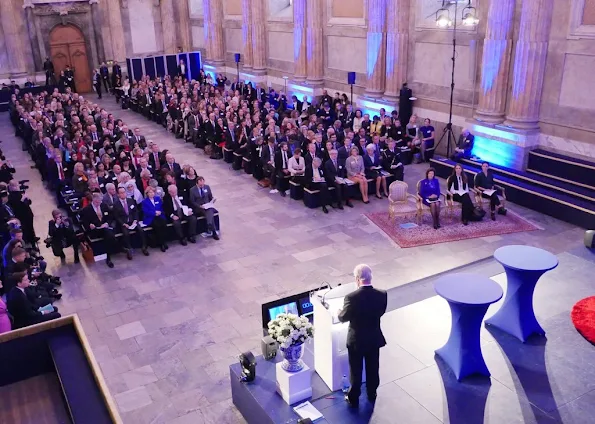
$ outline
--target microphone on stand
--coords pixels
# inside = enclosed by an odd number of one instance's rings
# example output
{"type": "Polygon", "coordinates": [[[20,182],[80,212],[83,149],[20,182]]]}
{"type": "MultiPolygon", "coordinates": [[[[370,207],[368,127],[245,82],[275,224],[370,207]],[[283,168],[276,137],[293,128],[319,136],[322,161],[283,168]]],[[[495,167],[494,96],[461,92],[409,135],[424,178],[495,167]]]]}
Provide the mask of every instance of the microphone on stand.
{"type": "MultiPolygon", "coordinates": [[[[322,281],[316,290],[314,290],[310,293],[311,297],[315,292],[317,292],[322,289],[325,285],[330,289],[328,290],[332,290],[333,288],[331,284],[325,281],[322,281]]],[[[318,295],[318,296],[321,300],[321,304],[327,309],[329,308],[329,304],[325,301],[325,297],[326,293],[322,296],[318,295]]]]}

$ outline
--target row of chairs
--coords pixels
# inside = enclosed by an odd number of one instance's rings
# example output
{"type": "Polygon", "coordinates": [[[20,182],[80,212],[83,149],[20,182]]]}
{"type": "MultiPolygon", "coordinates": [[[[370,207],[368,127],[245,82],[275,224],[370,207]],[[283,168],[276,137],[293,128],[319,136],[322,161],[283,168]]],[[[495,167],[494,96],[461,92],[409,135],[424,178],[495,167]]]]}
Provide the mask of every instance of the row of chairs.
{"type": "MultiPolygon", "coordinates": [[[[420,185],[422,180],[418,180],[416,187],[416,194],[409,193],[407,183],[400,181],[395,181],[389,185],[389,218],[395,222],[397,216],[405,216],[414,215],[419,225],[422,225],[424,214],[430,214],[430,208],[424,204],[420,195],[420,185]]],[[[447,190],[446,193],[441,193],[443,203],[449,216],[454,216],[455,212],[460,212],[462,204],[458,202],[454,201],[453,193],[447,190]]],[[[489,208],[490,200],[483,197],[480,191],[474,187],[470,187],[470,195],[476,207],[483,209],[489,208]]],[[[500,191],[502,204],[506,207],[506,195],[505,188],[501,186],[494,186],[500,191]]]]}

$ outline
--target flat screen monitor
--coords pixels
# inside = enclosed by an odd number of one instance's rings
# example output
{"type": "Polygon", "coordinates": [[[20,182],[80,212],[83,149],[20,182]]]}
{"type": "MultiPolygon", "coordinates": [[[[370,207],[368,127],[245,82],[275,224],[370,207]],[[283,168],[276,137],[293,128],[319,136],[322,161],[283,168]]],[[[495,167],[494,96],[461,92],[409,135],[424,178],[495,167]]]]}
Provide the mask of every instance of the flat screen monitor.
{"type": "Polygon", "coordinates": [[[310,296],[302,298],[299,299],[299,303],[301,311],[301,315],[309,315],[313,313],[313,305],[310,300],[310,296]]]}
{"type": "Polygon", "coordinates": [[[298,314],[298,310],[297,303],[295,302],[291,302],[286,304],[277,306],[275,307],[269,308],[269,316],[270,320],[272,320],[276,318],[279,314],[283,313],[287,313],[298,314]]]}

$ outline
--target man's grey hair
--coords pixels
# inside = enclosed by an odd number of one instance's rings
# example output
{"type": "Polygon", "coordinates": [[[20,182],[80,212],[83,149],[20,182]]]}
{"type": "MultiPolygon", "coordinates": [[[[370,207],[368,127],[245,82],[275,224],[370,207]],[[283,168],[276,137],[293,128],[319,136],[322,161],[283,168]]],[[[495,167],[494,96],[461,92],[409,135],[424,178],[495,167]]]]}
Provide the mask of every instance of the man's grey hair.
{"type": "Polygon", "coordinates": [[[101,200],[103,199],[103,195],[100,193],[93,193],[92,198],[94,200],[101,200]]]}
{"type": "Polygon", "coordinates": [[[313,160],[313,164],[316,164],[317,168],[318,167],[322,164],[322,160],[318,157],[314,157],[313,160]]]}
{"type": "Polygon", "coordinates": [[[114,184],[112,183],[107,183],[105,186],[106,190],[110,189],[114,189],[116,188],[114,184]]]}
{"type": "Polygon", "coordinates": [[[371,284],[372,282],[372,271],[370,267],[368,265],[364,264],[358,264],[354,269],[353,274],[355,278],[359,281],[365,282],[367,284],[371,284]]]}

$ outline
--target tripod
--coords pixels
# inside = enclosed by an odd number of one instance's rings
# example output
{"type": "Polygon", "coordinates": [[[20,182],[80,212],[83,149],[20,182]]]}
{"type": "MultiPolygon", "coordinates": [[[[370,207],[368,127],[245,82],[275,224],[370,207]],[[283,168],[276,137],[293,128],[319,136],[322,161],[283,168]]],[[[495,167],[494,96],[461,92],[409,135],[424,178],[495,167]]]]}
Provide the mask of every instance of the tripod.
{"type": "Polygon", "coordinates": [[[452,128],[453,103],[454,99],[455,77],[456,51],[456,38],[457,24],[458,0],[455,3],[455,9],[452,46],[453,46],[452,61],[451,84],[449,111],[449,120],[440,139],[436,145],[435,150],[439,147],[445,137],[447,140],[446,155],[449,159],[451,155],[451,140],[456,147],[456,137],[452,128]]]}

